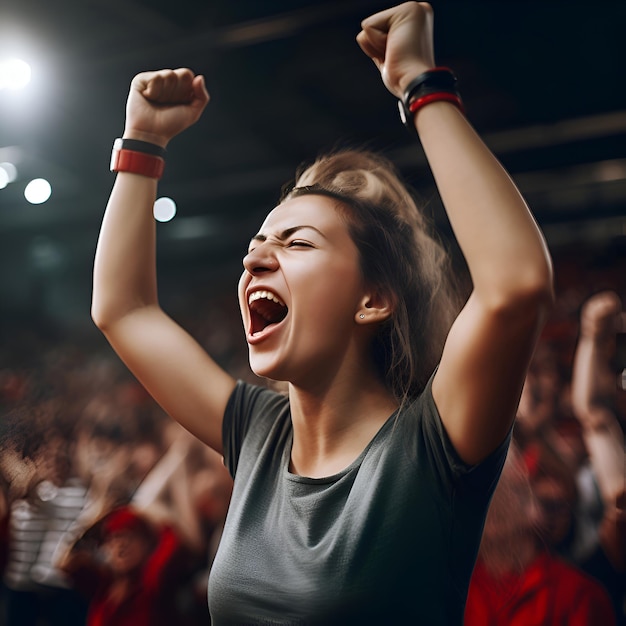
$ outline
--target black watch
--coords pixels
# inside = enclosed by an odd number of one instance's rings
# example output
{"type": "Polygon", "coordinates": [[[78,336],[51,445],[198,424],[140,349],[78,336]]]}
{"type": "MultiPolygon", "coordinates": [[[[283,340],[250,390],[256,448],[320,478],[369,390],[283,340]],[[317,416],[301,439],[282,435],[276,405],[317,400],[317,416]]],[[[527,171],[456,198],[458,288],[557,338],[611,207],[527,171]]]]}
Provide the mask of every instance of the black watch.
{"type": "Polygon", "coordinates": [[[399,114],[402,122],[409,131],[413,134],[417,133],[413,121],[413,114],[410,110],[409,106],[412,100],[432,93],[443,92],[453,93],[459,95],[456,89],[457,77],[448,67],[436,67],[421,74],[411,81],[408,85],[402,97],[398,101],[399,114]]]}

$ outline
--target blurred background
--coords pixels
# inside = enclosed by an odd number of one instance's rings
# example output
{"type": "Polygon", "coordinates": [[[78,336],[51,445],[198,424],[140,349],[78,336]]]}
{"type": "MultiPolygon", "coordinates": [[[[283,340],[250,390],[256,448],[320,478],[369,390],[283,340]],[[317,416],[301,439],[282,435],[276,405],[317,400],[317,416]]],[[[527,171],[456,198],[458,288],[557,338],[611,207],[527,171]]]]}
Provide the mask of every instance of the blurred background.
{"type": "MultiPolygon", "coordinates": [[[[99,226],[113,179],[108,167],[113,140],[123,132],[125,99],[132,76],[144,70],[185,66],[205,75],[212,100],[200,122],[169,145],[166,171],[159,188],[158,227],[160,295],[164,308],[235,375],[252,380],[236,303],[236,282],[247,243],[300,164],[337,145],[365,146],[383,151],[396,163],[459,260],[420,145],[400,123],[396,102],[355,42],[361,19],[390,5],[382,0],[176,0],[0,0],[0,435],[0,573],[0,611],[18,611],[14,623],[55,624],[53,607],[42,609],[37,622],[29,622],[14,599],[25,591],[31,606],[70,586],[28,572],[37,559],[53,568],[43,535],[33,543],[31,564],[17,577],[9,527],[17,520],[58,520],[69,488],[83,489],[70,517],[91,522],[130,502],[152,511],[160,521],[179,519],[182,543],[198,557],[197,568],[183,576],[187,623],[206,623],[205,576],[218,540],[230,488],[221,463],[177,431],[126,371],[90,321],[91,270],[99,226]],[[170,488],[175,483],[189,501],[178,503],[170,488]]],[[[626,298],[626,79],[626,3],[615,1],[483,0],[434,0],[437,62],[455,69],[468,117],[519,185],[545,234],[555,262],[557,303],[540,343],[523,400],[520,445],[530,452],[529,468],[538,471],[533,445],[546,443],[561,465],[561,476],[583,476],[594,460],[585,443],[586,426],[571,403],[572,371],[584,302],[606,289],[626,298]]],[[[602,493],[569,486],[567,540],[582,536],[579,509],[596,518],[589,550],[598,550],[597,533],[626,480],[621,439],[611,468],[619,488],[602,493]]],[[[622,369],[609,347],[604,364],[614,433],[624,434],[626,394],[617,382],[622,369]]],[[[625,564],[622,560],[604,581],[622,620],[625,564]]],[[[571,557],[580,566],[591,552],[571,557]]]]}

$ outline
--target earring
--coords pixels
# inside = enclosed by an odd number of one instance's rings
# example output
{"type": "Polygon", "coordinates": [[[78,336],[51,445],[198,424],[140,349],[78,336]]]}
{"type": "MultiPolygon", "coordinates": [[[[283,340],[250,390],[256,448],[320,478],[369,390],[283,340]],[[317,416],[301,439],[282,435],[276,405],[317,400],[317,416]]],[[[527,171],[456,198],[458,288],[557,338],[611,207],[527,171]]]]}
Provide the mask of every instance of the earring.
{"type": "Polygon", "coordinates": [[[362,313],[359,315],[360,319],[364,319],[365,318],[365,314],[362,313]]]}

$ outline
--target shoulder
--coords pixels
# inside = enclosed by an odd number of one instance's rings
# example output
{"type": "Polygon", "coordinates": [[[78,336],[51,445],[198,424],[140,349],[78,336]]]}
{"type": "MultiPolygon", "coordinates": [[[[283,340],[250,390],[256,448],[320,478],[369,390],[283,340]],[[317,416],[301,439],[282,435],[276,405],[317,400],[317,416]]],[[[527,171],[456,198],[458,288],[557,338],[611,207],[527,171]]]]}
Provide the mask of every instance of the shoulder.
{"type": "Polygon", "coordinates": [[[223,440],[224,458],[226,466],[234,477],[241,451],[244,447],[256,455],[267,440],[272,430],[278,422],[284,423],[289,415],[289,400],[287,396],[262,386],[248,383],[240,380],[236,385],[227,404],[223,421],[223,440]]]}
{"type": "Polygon", "coordinates": [[[278,414],[290,408],[288,396],[263,386],[252,384],[239,380],[236,385],[228,401],[225,412],[225,420],[237,428],[247,430],[253,415],[255,428],[259,425],[259,420],[272,422],[278,414]]]}
{"type": "Polygon", "coordinates": [[[490,497],[500,475],[508,450],[511,432],[498,448],[484,460],[477,464],[469,464],[460,457],[449,436],[434,399],[432,387],[435,371],[420,394],[406,404],[398,414],[398,426],[403,445],[418,465],[424,467],[425,463],[432,468],[435,477],[450,488],[463,486],[465,491],[474,499],[480,492],[490,497]]]}

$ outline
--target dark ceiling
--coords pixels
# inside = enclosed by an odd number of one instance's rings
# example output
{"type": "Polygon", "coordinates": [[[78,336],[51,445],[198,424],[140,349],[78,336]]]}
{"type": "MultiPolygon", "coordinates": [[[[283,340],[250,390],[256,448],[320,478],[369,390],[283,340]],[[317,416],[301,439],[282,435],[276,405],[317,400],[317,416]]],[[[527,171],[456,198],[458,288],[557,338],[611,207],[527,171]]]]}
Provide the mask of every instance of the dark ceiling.
{"type": "MultiPolygon", "coordinates": [[[[423,193],[438,219],[440,213],[421,149],[400,124],[395,101],[382,85],[376,69],[355,44],[360,19],[390,4],[376,0],[219,0],[200,2],[189,0],[0,0],[0,57],[20,56],[33,65],[32,83],[23,92],[0,91],[0,161],[16,161],[21,177],[0,192],[0,319],[32,310],[76,320],[88,320],[91,263],[100,220],[113,179],[107,169],[112,141],[123,132],[125,95],[133,74],[147,69],[188,66],[205,75],[212,100],[200,123],[170,143],[168,162],[159,192],[176,199],[179,214],[170,223],[158,225],[163,279],[179,286],[196,277],[229,272],[237,267],[246,242],[300,162],[343,141],[384,150],[423,193]],[[34,177],[46,177],[53,185],[52,199],[41,205],[28,205],[23,196],[24,185],[34,177]]],[[[434,0],[437,60],[456,69],[469,117],[507,167],[527,197],[555,250],[565,245],[613,245],[626,234],[626,2],[434,0]]]]}

